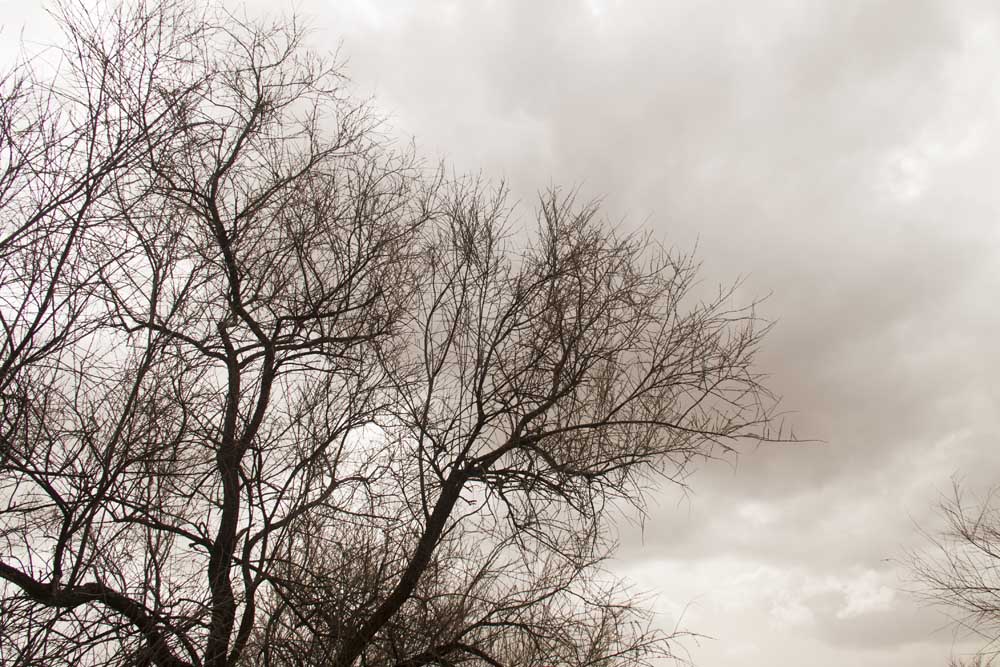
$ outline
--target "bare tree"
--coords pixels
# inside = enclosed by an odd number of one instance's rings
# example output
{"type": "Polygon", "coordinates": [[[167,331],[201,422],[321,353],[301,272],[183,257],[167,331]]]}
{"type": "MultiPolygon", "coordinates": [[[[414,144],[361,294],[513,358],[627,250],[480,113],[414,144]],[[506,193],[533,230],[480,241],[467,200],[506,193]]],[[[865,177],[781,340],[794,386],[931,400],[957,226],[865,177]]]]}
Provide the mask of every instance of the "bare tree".
{"type": "Polygon", "coordinates": [[[555,191],[541,196],[535,233],[514,233],[503,189],[446,180],[385,140],[368,108],[344,95],[338,65],[302,48],[302,29],[293,21],[262,24],[170,0],[89,10],[71,3],[56,9],[67,38],[53,75],[29,60],[3,79],[0,106],[0,291],[2,424],[0,429],[0,660],[7,664],[300,665],[639,665],[672,653],[672,642],[602,565],[614,545],[606,519],[623,501],[641,508],[643,486],[662,476],[677,479],[690,459],[728,452],[737,440],[768,438],[773,406],[752,365],[762,330],[751,308],[733,307],[727,290],[706,302],[691,294],[697,265],[642,238],[621,235],[601,221],[598,209],[555,191]]]}
{"type": "Polygon", "coordinates": [[[1000,510],[996,503],[996,489],[981,499],[972,498],[956,483],[950,498],[940,504],[940,512],[945,521],[945,529],[938,534],[928,534],[930,545],[910,558],[911,568],[916,580],[916,593],[929,603],[940,606],[946,610],[958,626],[984,641],[983,656],[977,656],[971,664],[993,664],[998,650],[996,645],[1000,637],[1000,579],[997,569],[1000,564],[1000,510]]]}

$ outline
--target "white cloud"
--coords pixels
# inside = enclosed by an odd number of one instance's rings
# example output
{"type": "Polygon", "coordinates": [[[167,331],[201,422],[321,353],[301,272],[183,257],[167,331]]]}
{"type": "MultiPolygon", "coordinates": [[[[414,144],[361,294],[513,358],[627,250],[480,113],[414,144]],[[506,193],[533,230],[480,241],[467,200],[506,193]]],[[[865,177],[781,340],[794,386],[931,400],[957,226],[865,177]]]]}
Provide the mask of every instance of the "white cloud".
{"type": "Polygon", "coordinates": [[[885,577],[872,570],[866,570],[856,577],[844,582],[841,589],[844,597],[844,604],[835,612],[838,619],[853,618],[873,613],[890,611],[893,607],[896,596],[895,591],[883,583],[885,577]]]}

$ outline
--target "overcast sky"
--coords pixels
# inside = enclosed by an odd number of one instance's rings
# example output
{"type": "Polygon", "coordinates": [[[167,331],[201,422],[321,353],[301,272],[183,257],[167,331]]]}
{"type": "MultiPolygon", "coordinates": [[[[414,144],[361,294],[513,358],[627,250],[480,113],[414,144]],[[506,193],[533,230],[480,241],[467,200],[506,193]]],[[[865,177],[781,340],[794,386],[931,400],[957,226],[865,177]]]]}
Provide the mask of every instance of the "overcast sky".
{"type": "Polygon", "coordinates": [[[607,217],[649,227],[670,245],[698,248],[706,283],[726,283],[744,275],[746,299],[769,294],[763,313],[778,322],[760,358],[799,435],[825,440],[823,445],[767,446],[742,454],[736,463],[705,465],[689,479],[688,494],[667,487],[655,499],[643,534],[625,529],[619,567],[642,589],[654,590],[662,620],[715,638],[686,644],[699,667],[799,665],[938,667],[952,651],[968,650],[938,613],[923,608],[905,593],[904,552],[923,543],[915,525],[931,525],[934,505],[959,475],[971,489],[984,489],[1000,472],[1000,313],[1000,173],[1000,4],[962,0],[711,2],[581,0],[562,2],[316,2],[299,5],[314,20],[317,41],[341,41],[357,91],[372,94],[401,133],[415,136],[421,153],[445,157],[456,168],[508,180],[528,217],[535,192],[552,184],[579,185],[587,195],[604,196],[607,217]]]}
{"type": "MultiPolygon", "coordinates": [[[[509,184],[529,219],[534,193],[551,185],[579,186],[586,196],[604,196],[606,215],[631,227],[646,226],[670,246],[699,249],[706,285],[746,278],[740,294],[747,299],[768,295],[761,314],[778,322],[759,359],[798,434],[826,443],[760,447],[731,462],[701,465],[685,492],[667,486],[653,497],[644,533],[625,526],[617,569],[650,592],[661,621],[714,637],[685,644],[698,667],[799,665],[942,667],[950,653],[969,649],[940,616],[905,594],[904,552],[924,543],[915,525],[931,526],[935,504],[957,475],[972,490],[984,491],[1000,470],[1000,310],[1000,172],[1000,4],[970,0],[819,1],[603,0],[545,1],[301,0],[295,6],[314,26],[313,43],[326,48],[341,42],[356,93],[373,96],[401,138],[414,137],[423,156],[509,184]]],[[[16,34],[22,16],[28,37],[42,33],[37,13],[23,2],[0,0],[6,38],[16,34]]]]}

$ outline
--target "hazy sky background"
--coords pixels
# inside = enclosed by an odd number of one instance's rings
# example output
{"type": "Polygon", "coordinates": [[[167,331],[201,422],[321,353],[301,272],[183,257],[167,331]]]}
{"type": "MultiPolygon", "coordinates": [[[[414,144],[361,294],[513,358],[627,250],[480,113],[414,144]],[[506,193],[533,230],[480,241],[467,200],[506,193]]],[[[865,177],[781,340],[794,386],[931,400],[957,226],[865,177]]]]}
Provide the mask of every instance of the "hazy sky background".
{"type": "MultiPolygon", "coordinates": [[[[301,0],[295,7],[313,26],[312,42],[323,49],[342,45],[356,94],[373,96],[403,142],[414,136],[421,155],[494,180],[506,179],[528,220],[536,191],[552,185],[579,186],[584,196],[604,196],[606,216],[629,227],[649,226],[667,245],[698,250],[707,286],[746,277],[740,293],[746,300],[770,294],[760,312],[777,323],[759,359],[798,434],[827,443],[761,447],[732,462],[703,465],[688,480],[688,493],[667,486],[653,498],[644,534],[625,526],[617,568],[653,597],[661,621],[715,637],[685,644],[698,667],[799,665],[943,667],[950,652],[967,650],[938,613],[922,608],[903,591],[905,550],[925,543],[914,526],[933,524],[933,507],[957,475],[972,490],[984,491],[1000,470],[1000,217],[1000,4],[976,0],[816,1],[503,1],[301,0]]],[[[0,1],[7,55],[22,24],[28,39],[45,40],[45,23],[32,3],[0,1]]],[[[257,15],[266,3],[256,0],[247,12],[257,15]]]]}

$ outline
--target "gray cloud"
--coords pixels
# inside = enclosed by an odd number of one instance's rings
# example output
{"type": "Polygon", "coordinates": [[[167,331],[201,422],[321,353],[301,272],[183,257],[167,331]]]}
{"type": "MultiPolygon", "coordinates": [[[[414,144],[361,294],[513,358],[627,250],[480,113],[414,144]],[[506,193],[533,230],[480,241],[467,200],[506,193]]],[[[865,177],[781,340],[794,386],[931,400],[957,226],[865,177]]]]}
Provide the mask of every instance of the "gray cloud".
{"type": "Polygon", "coordinates": [[[304,0],[297,4],[312,21],[317,46],[342,41],[356,91],[374,95],[401,136],[414,135],[424,156],[444,156],[455,169],[506,179],[529,221],[534,193],[552,184],[578,185],[585,196],[603,196],[608,218],[652,227],[660,238],[688,250],[697,240],[707,286],[746,277],[739,294],[748,300],[770,293],[760,311],[778,322],[760,355],[797,431],[826,443],[760,447],[731,462],[706,464],[690,478],[690,494],[668,486],[654,495],[644,532],[624,524],[619,569],[661,594],[658,603],[668,626],[684,613],[684,625],[719,638],[690,648],[699,665],[941,665],[955,640],[937,617],[900,592],[899,556],[921,541],[913,525],[933,522],[932,506],[956,473],[979,488],[1000,472],[1000,358],[995,349],[1000,313],[993,305],[1000,288],[1000,191],[994,183],[1000,151],[1000,9],[987,0],[824,0],[736,3],[708,0],[453,1],[347,0],[333,4],[304,0]]]}
{"type": "Polygon", "coordinates": [[[957,472],[973,485],[987,483],[1000,469],[996,338],[1000,317],[991,306],[1000,287],[999,195],[991,180],[1000,150],[999,22],[993,3],[934,0],[863,2],[551,2],[356,2],[330,9],[306,3],[323,34],[342,35],[358,88],[374,92],[401,132],[414,134],[426,153],[445,155],[456,168],[507,180],[529,219],[533,193],[551,184],[579,185],[585,195],[603,196],[609,218],[653,227],[660,237],[685,249],[698,242],[707,286],[745,276],[740,294],[748,300],[771,292],[761,311],[779,322],[760,355],[799,435],[826,440],[825,445],[763,446],[732,462],[707,464],[691,477],[688,496],[669,486],[655,495],[643,533],[625,524],[618,567],[660,594],[664,623],[674,623],[689,602],[686,625],[720,638],[691,649],[698,664],[792,664],[917,665],[942,665],[954,641],[937,614],[921,609],[901,591],[900,556],[921,541],[913,526],[933,522],[932,505],[957,472]],[[863,602],[847,614],[850,586],[863,602]]]}

